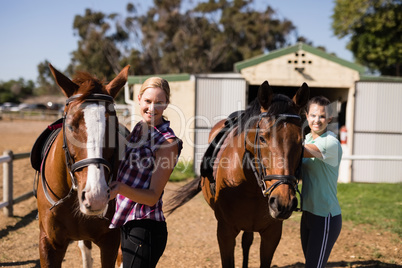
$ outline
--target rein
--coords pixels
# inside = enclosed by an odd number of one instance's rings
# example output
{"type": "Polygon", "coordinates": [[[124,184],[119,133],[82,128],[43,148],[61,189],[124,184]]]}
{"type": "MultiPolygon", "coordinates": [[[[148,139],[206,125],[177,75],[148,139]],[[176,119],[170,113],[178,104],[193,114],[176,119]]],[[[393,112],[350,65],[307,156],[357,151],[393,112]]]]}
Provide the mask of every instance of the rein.
{"type": "MultiPolygon", "coordinates": [[[[302,151],[299,163],[295,173],[295,175],[267,175],[261,159],[261,149],[258,143],[260,129],[259,124],[264,117],[272,116],[266,112],[259,114],[259,119],[257,123],[256,130],[256,135],[254,141],[254,155],[258,155],[254,159],[254,163],[248,156],[247,159],[257,180],[258,185],[261,187],[264,197],[269,197],[274,190],[279,186],[283,184],[286,184],[294,188],[295,192],[297,192],[301,196],[298,186],[299,180],[301,176],[302,158],[303,158],[304,148],[301,143],[302,151]],[[265,182],[273,180],[278,180],[269,187],[266,186],[265,182]],[[257,164],[257,169],[255,164],[257,164]]],[[[292,114],[279,114],[274,116],[277,118],[285,118],[283,119],[291,118],[295,118],[301,120],[300,116],[292,114]]],[[[297,209],[298,212],[301,209],[297,209]]],[[[245,141],[246,144],[246,138],[245,141]]]]}
{"type": "MultiPolygon", "coordinates": [[[[72,195],[73,191],[77,190],[78,186],[77,180],[74,174],[77,170],[88,166],[94,163],[99,169],[101,164],[102,165],[107,168],[109,173],[110,177],[108,181],[108,186],[113,178],[113,171],[112,164],[103,158],[88,158],[80,160],[75,163],[73,159],[67,145],[67,141],[65,131],[65,124],[67,116],[67,112],[65,112],[63,116],[61,125],[63,133],[63,150],[65,151],[66,165],[70,175],[72,185],[69,192],[67,196],[64,197],[57,201],[55,201],[50,197],[48,189],[51,190],[47,182],[43,170],[42,173],[42,183],[44,192],[47,199],[52,206],[50,210],[56,206],[63,202],[72,195]]],[[[110,96],[105,94],[99,94],[95,93],[88,96],[83,102],[90,102],[88,101],[100,102],[102,101],[110,103],[114,103],[114,99],[110,96]]],[[[83,94],[78,94],[72,96],[66,100],[66,107],[72,102],[79,98],[83,94]]],[[[118,135],[116,135],[116,142],[115,151],[113,155],[113,159],[117,155],[118,145],[118,135]]],[[[44,169],[46,156],[42,163],[42,169],[44,169]]]]}

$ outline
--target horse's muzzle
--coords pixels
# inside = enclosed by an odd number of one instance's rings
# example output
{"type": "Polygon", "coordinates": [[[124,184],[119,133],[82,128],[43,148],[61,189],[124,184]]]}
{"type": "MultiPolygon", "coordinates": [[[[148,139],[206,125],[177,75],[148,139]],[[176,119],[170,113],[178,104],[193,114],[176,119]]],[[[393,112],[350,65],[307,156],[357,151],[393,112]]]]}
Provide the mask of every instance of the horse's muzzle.
{"type": "Polygon", "coordinates": [[[274,218],[280,220],[285,220],[289,218],[296,209],[298,204],[297,196],[293,196],[289,201],[284,202],[281,197],[274,196],[270,196],[268,200],[270,215],[274,218]]]}

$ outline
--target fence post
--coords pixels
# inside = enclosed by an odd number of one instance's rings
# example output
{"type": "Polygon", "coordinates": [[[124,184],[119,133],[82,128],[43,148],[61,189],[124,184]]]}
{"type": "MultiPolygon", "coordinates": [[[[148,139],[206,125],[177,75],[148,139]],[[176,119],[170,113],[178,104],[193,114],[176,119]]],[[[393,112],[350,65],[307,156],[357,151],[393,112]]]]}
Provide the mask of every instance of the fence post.
{"type": "Polygon", "coordinates": [[[4,151],[3,156],[8,156],[12,159],[11,160],[3,163],[3,201],[7,202],[7,206],[3,208],[4,215],[8,217],[12,217],[13,215],[13,180],[12,182],[13,174],[13,152],[9,150],[8,151],[4,151]]]}

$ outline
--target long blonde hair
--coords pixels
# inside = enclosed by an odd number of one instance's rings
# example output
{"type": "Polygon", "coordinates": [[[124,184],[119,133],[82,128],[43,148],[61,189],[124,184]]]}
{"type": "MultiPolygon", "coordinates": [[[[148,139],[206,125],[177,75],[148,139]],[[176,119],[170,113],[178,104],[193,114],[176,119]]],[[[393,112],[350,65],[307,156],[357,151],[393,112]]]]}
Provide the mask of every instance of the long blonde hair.
{"type": "Polygon", "coordinates": [[[141,87],[139,92],[139,96],[142,97],[143,93],[149,88],[160,88],[164,91],[166,96],[166,101],[168,105],[170,102],[170,87],[167,81],[167,80],[164,79],[160,77],[151,77],[144,81],[144,82],[141,87]]]}

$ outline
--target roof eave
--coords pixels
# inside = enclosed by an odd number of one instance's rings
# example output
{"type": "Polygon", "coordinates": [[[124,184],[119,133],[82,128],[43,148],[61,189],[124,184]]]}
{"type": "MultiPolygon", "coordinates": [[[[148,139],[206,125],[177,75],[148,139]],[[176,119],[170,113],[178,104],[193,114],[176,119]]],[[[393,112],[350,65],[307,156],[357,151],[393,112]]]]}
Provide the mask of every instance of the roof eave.
{"type": "Polygon", "coordinates": [[[298,43],[298,44],[281,49],[276,50],[266,54],[254,57],[250,59],[238,62],[234,64],[234,68],[235,72],[240,72],[242,69],[250,67],[261,63],[267,61],[289,54],[294,53],[300,50],[303,50],[310,53],[328,60],[339,64],[345,67],[355,70],[361,74],[365,72],[365,68],[363,66],[350,62],[329,54],[321,50],[308,45],[303,43],[298,43]]]}

